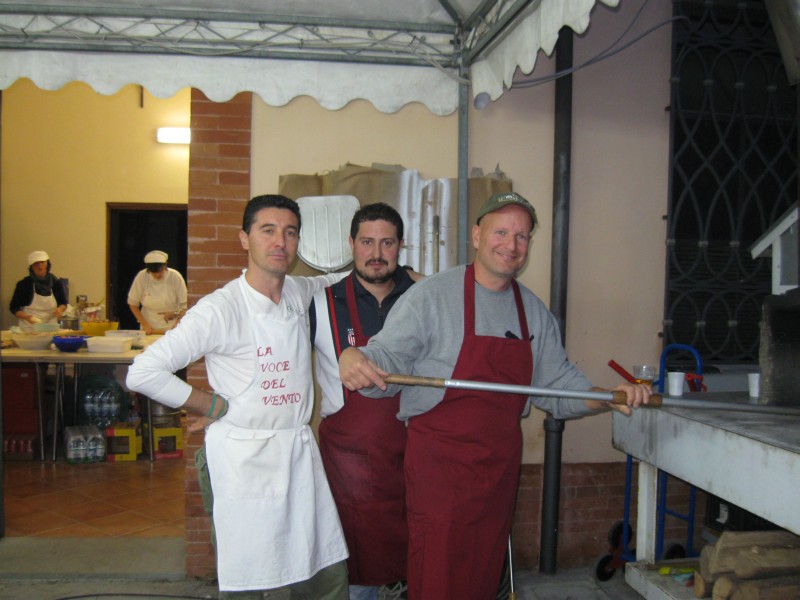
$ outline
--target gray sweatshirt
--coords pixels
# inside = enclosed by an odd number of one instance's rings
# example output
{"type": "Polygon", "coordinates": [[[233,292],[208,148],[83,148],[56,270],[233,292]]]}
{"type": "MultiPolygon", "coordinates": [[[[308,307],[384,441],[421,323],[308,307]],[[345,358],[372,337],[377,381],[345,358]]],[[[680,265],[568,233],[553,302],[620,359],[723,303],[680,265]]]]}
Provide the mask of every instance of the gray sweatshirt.
{"type": "MultiPolygon", "coordinates": [[[[383,329],[361,350],[387,372],[450,379],[462,344],[464,331],[464,300],[463,285],[465,266],[460,266],[427,278],[416,284],[400,298],[389,315],[383,329]]],[[[534,363],[532,386],[587,391],[592,385],[575,365],[568,360],[561,342],[556,320],[539,298],[525,287],[520,285],[531,341],[534,363]]],[[[476,335],[504,337],[507,330],[521,338],[521,333],[512,288],[502,292],[493,292],[476,283],[476,335]]],[[[404,420],[432,409],[442,400],[446,389],[407,385],[402,391],[399,417],[404,420]]],[[[576,418],[590,413],[583,400],[538,397],[531,397],[523,415],[529,412],[530,402],[558,418],[576,418]]],[[[380,397],[395,394],[401,387],[391,384],[385,393],[376,387],[360,390],[365,396],[380,397]]]]}

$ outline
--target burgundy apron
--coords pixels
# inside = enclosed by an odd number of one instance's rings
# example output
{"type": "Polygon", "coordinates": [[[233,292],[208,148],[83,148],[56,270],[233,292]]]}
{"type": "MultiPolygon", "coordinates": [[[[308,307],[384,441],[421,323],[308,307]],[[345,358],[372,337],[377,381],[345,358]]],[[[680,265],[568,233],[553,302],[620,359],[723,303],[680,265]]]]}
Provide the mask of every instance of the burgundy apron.
{"type": "MultiPolygon", "coordinates": [[[[408,537],[406,521],[405,490],[403,467],[406,438],[406,425],[396,417],[399,410],[399,394],[391,398],[373,399],[345,390],[346,398],[343,408],[323,419],[319,427],[319,442],[324,465],[339,513],[350,555],[347,563],[350,583],[356,585],[380,585],[405,579],[408,537]]],[[[356,297],[351,275],[346,282],[348,309],[357,347],[366,345],[368,338],[364,336],[356,306],[356,297]]],[[[342,353],[335,318],[333,335],[337,356],[342,353]]],[[[327,299],[334,315],[332,293],[329,287],[327,299]]]]}
{"type": "MultiPolygon", "coordinates": [[[[428,412],[414,417],[409,422],[405,463],[409,529],[408,600],[492,600],[496,597],[512,522],[520,469],[522,440],[520,420],[527,398],[522,395],[448,388],[441,403],[428,412]]],[[[452,378],[523,385],[530,385],[533,367],[532,352],[522,299],[516,280],[512,283],[522,335],[522,340],[475,335],[475,282],[473,265],[468,265],[464,281],[464,338],[452,378]]]]}

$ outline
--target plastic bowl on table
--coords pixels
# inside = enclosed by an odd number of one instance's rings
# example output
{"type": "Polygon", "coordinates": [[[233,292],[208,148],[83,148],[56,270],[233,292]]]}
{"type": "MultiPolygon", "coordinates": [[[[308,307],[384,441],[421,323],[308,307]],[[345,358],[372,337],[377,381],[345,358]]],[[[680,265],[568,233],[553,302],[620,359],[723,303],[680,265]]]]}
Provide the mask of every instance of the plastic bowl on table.
{"type": "Polygon", "coordinates": [[[53,337],[53,333],[39,332],[33,332],[31,333],[22,333],[12,335],[12,339],[17,346],[24,350],[45,350],[49,349],[53,337]]]}
{"type": "Polygon", "coordinates": [[[122,353],[131,350],[133,338],[129,337],[109,337],[104,336],[100,337],[90,337],[86,340],[87,348],[90,353],[104,352],[113,353],[122,353]]]}
{"type": "Polygon", "coordinates": [[[77,352],[77,350],[84,346],[85,336],[56,336],[51,340],[57,349],[63,352],[77,352]]]}
{"type": "Polygon", "coordinates": [[[119,327],[119,321],[85,321],[81,323],[81,328],[86,335],[93,336],[103,336],[108,330],[117,330],[119,327]]]}
{"type": "Polygon", "coordinates": [[[133,339],[132,347],[141,347],[146,335],[145,331],[141,330],[110,330],[105,332],[105,337],[129,337],[133,339]]]}

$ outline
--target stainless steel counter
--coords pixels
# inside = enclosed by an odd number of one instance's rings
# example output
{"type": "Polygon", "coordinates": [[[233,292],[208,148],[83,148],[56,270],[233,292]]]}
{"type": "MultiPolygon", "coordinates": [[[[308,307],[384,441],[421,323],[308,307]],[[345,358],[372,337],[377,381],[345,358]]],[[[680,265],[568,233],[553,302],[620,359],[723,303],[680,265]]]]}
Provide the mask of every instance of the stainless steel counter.
{"type": "MultiPolygon", "coordinates": [[[[613,419],[613,443],[615,447],[639,460],[638,516],[636,528],[637,559],[646,563],[655,563],[657,482],[657,470],[662,470],[800,535],[800,514],[795,503],[800,494],[800,416],[765,414],[750,412],[679,408],[639,409],[629,418],[615,412],[613,419]]],[[[684,396],[693,399],[745,403],[747,393],[719,392],[684,396]]],[[[647,598],[670,597],[653,595],[652,590],[634,588],[647,598]]],[[[632,586],[639,577],[634,581],[625,575],[632,586]]]]}

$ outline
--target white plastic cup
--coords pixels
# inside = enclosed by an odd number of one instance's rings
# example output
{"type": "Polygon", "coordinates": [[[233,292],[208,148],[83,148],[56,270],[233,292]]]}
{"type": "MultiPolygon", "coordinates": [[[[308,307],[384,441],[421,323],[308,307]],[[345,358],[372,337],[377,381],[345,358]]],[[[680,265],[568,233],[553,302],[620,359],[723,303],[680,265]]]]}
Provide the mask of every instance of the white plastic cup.
{"type": "Polygon", "coordinates": [[[668,380],[668,395],[671,397],[680,397],[683,395],[685,378],[685,372],[670,372],[667,374],[668,380]]]}
{"type": "Polygon", "coordinates": [[[748,385],[749,397],[752,399],[758,399],[760,394],[760,373],[748,373],[748,385]]]}

